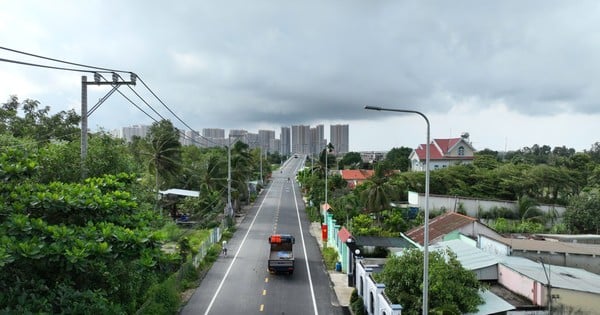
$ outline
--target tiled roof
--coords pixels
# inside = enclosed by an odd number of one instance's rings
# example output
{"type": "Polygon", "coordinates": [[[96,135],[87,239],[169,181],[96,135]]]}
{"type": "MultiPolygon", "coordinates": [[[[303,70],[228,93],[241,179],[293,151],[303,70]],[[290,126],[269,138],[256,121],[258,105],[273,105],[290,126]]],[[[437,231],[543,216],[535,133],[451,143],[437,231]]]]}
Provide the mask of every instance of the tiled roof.
{"type": "Polygon", "coordinates": [[[353,235],[344,227],[343,227],[339,230],[338,235],[338,239],[343,241],[344,242],[349,239],[353,235]]]}
{"type": "MultiPolygon", "coordinates": [[[[473,223],[477,219],[453,212],[448,212],[446,213],[434,218],[429,221],[429,239],[430,241],[454,231],[464,226],[473,223]]],[[[408,231],[405,235],[412,239],[414,241],[424,246],[424,226],[419,226],[408,231]]]]}
{"type": "MultiPolygon", "coordinates": [[[[449,159],[455,159],[466,160],[473,159],[473,156],[445,156],[456,144],[462,140],[462,138],[450,138],[448,139],[433,139],[430,145],[430,160],[449,159]]],[[[426,144],[421,144],[414,150],[419,160],[426,160],[426,144]]]]}
{"type": "Polygon", "coordinates": [[[373,170],[341,170],[341,175],[344,180],[365,180],[372,176],[374,172],[373,170]]]}

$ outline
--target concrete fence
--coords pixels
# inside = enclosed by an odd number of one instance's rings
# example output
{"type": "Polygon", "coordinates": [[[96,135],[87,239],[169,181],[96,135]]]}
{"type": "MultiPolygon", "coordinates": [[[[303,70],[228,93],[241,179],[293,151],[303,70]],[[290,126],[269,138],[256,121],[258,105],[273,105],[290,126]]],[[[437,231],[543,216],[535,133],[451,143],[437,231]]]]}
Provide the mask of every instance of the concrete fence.
{"type": "Polygon", "coordinates": [[[200,263],[205,256],[212,245],[220,241],[222,235],[222,231],[221,227],[216,227],[212,229],[211,228],[209,238],[200,245],[198,249],[198,253],[193,257],[193,265],[197,268],[199,267],[200,263]]]}

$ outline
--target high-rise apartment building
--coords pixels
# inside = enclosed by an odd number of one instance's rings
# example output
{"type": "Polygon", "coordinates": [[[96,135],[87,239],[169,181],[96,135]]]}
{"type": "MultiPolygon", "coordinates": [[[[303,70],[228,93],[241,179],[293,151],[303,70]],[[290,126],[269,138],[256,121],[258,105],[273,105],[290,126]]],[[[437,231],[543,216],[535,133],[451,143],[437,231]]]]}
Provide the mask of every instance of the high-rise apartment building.
{"type": "Polygon", "coordinates": [[[141,138],[145,138],[149,131],[150,126],[146,125],[132,125],[134,126],[127,127],[123,127],[122,130],[122,138],[127,142],[131,142],[133,137],[136,136],[141,138]]]}
{"type": "Polygon", "coordinates": [[[292,152],[297,153],[308,154],[310,151],[310,126],[306,125],[292,125],[292,152]]]}
{"type": "Polygon", "coordinates": [[[339,124],[337,125],[330,125],[330,141],[334,147],[336,153],[344,154],[349,152],[349,124],[339,124]]]}
{"type": "Polygon", "coordinates": [[[270,148],[273,148],[272,151],[273,149],[272,153],[276,152],[280,152],[281,145],[281,141],[282,140],[274,138],[276,139],[271,139],[270,144],[269,143],[270,148]]]}
{"type": "Polygon", "coordinates": [[[220,128],[203,128],[202,131],[202,135],[203,137],[212,138],[225,138],[225,130],[220,128]]]}
{"type": "Polygon", "coordinates": [[[199,136],[200,135],[198,131],[185,130],[184,132],[180,131],[180,143],[183,145],[194,145],[199,146],[198,140],[199,136]]]}
{"type": "Polygon", "coordinates": [[[310,128],[310,151],[306,153],[312,154],[316,154],[322,150],[320,149],[326,145],[324,137],[324,125],[318,125],[313,128],[310,128]]]}
{"type": "Polygon", "coordinates": [[[290,138],[291,140],[290,128],[288,127],[281,127],[280,140],[280,146],[279,151],[281,155],[289,155],[291,151],[290,150],[291,146],[290,138]]]}
{"type": "Polygon", "coordinates": [[[270,146],[271,142],[271,140],[275,139],[275,131],[273,130],[259,130],[258,132],[259,142],[263,152],[265,153],[269,152],[273,152],[276,150],[270,146]]]}

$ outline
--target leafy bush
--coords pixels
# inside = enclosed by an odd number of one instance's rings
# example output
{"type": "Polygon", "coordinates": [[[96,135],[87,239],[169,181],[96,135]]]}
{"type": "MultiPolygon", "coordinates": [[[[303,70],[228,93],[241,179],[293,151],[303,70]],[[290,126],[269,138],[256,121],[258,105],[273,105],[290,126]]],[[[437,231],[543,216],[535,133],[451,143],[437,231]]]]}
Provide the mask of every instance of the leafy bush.
{"type": "Polygon", "coordinates": [[[350,307],[351,307],[353,314],[358,315],[364,315],[365,313],[364,304],[363,299],[359,296],[357,294],[357,298],[352,302],[351,303],[350,307]]]}
{"type": "Polygon", "coordinates": [[[139,314],[143,314],[162,315],[160,314],[170,315],[176,313],[180,303],[179,293],[174,276],[165,281],[150,288],[148,295],[148,304],[139,311],[139,314]]]}
{"type": "Polygon", "coordinates": [[[327,269],[332,270],[335,268],[335,264],[339,261],[339,256],[337,251],[333,248],[329,247],[325,247],[322,252],[325,263],[327,269]]]}
{"type": "Polygon", "coordinates": [[[306,209],[307,214],[310,221],[313,222],[319,222],[321,221],[321,217],[317,208],[318,207],[312,206],[307,206],[306,209]]]}

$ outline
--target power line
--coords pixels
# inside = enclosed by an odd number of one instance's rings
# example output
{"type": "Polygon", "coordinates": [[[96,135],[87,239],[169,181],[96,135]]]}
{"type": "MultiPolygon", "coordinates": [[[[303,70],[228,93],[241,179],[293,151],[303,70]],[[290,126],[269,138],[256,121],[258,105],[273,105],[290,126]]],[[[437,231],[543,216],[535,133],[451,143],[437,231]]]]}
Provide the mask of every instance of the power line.
{"type": "MultiPolygon", "coordinates": [[[[136,76],[143,85],[168,111],[181,123],[191,131],[196,131],[185,122],[176,114],[171,109],[145,82],[141,77],[131,71],[127,71],[94,66],[72,62],[60,59],[43,56],[23,51],[0,46],[0,49],[37,58],[76,66],[95,70],[88,70],[53,66],[38,64],[15,60],[0,58],[1,61],[24,65],[58,70],[91,73],[112,73],[117,75],[122,78],[117,72],[135,74],[136,76]]],[[[128,86],[133,93],[141,100],[155,113],[162,119],[166,119],[159,113],[138,93],[130,86],[128,86]]],[[[121,91],[116,90],[120,94],[139,110],[154,121],[158,121],[143,110],[129,98],[124,95],[121,91]]],[[[200,134],[199,136],[207,141],[216,145],[221,145],[200,134]]],[[[100,75],[104,80],[109,81],[101,75],[100,75]]],[[[191,139],[194,143],[195,139],[191,139]]]]}
{"type": "Polygon", "coordinates": [[[67,64],[87,68],[97,69],[100,70],[104,70],[108,72],[120,72],[133,73],[129,71],[118,70],[101,67],[92,66],[88,65],[71,62],[59,59],[52,58],[34,54],[18,50],[0,46],[0,50],[1,49],[21,54],[38,58],[67,64]]]}
{"type": "MultiPolygon", "coordinates": [[[[17,64],[30,66],[57,70],[68,71],[77,72],[94,73],[98,71],[96,71],[79,69],[72,68],[68,68],[53,66],[39,64],[26,62],[22,61],[0,58],[0,61],[5,62],[17,64]]],[[[108,71],[102,71],[105,73],[111,73],[108,71]]]]}

